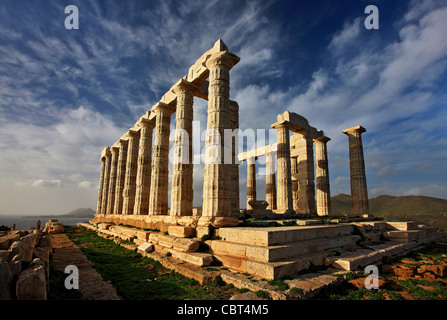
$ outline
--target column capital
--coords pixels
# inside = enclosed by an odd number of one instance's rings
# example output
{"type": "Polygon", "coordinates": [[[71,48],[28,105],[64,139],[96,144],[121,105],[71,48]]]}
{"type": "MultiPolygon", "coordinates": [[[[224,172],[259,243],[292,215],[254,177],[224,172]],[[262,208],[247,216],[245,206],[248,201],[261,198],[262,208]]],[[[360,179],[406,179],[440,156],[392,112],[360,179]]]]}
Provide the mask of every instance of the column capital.
{"type": "Polygon", "coordinates": [[[291,123],[287,121],[282,121],[284,122],[277,122],[271,125],[271,127],[277,130],[280,129],[285,128],[289,130],[290,130],[290,129],[292,125],[291,123]]]}
{"type": "Polygon", "coordinates": [[[140,135],[140,131],[138,131],[130,129],[126,134],[126,137],[130,139],[130,138],[134,138],[139,136],[140,135]]]}
{"type": "Polygon", "coordinates": [[[230,69],[240,61],[240,58],[234,54],[227,51],[219,51],[221,52],[216,52],[214,53],[206,60],[205,64],[208,70],[209,69],[218,65],[223,65],[230,69]]]}
{"type": "Polygon", "coordinates": [[[332,139],[326,136],[320,136],[322,137],[314,138],[314,142],[320,142],[325,144],[326,143],[332,139]]]}
{"type": "Polygon", "coordinates": [[[115,153],[119,152],[119,148],[114,146],[110,147],[111,154],[113,155],[115,153]]]}
{"type": "Polygon", "coordinates": [[[103,158],[109,157],[111,154],[110,147],[106,147],[102,150],[101,155],[100,161],[101,160],[102,162],[103,158]]]}
{"type": "Polygon", "coordinates": [[[361,134],[367,131],[366,130],[363,126],[358,125],[344,130],[343,129],[343,133],[348,135],[355,134],[361,134]]]}
{"type": "Polygon", "coordinates": [[[190,82],[183,78],[181,78],[171,89],[177,96],[186,93],[190,93],[188,94],[195,95],[199,90],[199,86],[195,85],[195,84],[190,82]]]}
{"type": "Polygon", "coordinates": [[[176,107],[170,104],[168,104],[161,102],[157,102],[151,109],[151,114],[150,112],[149,120],[153,120],[156,116],[158,114],[161,112],[164,112],[170,114],[168,115],[172,115],[176,110],[176,107]]]}

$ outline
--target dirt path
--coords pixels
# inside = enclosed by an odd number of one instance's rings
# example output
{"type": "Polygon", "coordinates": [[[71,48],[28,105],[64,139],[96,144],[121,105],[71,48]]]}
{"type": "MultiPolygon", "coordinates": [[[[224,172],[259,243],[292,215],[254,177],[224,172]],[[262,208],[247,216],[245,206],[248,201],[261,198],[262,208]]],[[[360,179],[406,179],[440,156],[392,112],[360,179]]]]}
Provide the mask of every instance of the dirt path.
{"type": "Polygon", "coordinates": [[[51,241],[53,249],[53,256],[52,258],[55,268],[63,272],[68,265],[73,265],[77,267],[79,271],[79,290],[82,295],[82,300],[120,300],[121,298],[117,295],[116,290],[111,284],[103,280],[93,267],[93,265],[85,256],[82,252],[64,233],[60,234],[55,234],[51,235],[51,241]]]}

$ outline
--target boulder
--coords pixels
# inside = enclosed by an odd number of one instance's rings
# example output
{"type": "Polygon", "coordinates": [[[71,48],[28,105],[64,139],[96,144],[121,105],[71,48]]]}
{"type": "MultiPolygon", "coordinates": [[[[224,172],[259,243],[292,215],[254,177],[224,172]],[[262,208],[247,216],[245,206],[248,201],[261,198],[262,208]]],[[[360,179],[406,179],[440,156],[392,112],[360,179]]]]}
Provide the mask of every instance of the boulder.
{"type": "Polygon", "coordinates": [[[51,237],[47,235],[43,235],[41,239],[40,240],[39,245],[40,243],[40,247],[51,247],[51,237]]]}
{"type": "Polygon", "coordinates": [[[12,299],[11,290],[11,285],[13,280],[13,276],[10,270],[7,262],[0,262],[0,300],[8,300],[12,299]]]}
{"type": "Polygon", "coordinates": [[[56,222],[58,221],[54,219],[52,220],[51,220],[47,223],[46,224],[43,230],[44,233],[50,234],[54,234],[63,233],[64,231],[63,224],[58,222],[56,222]]]}
{"type": "Polygon", "coordinates": [[[29,234],[23,237],[22,237],[20,241],[16,241],[10,246],[11,255],[13,258],[16,254],[20,254],[23,260],[31,260],[35,244],[36,244],[37,235],[35,234],[29,234]]]}
{"type": "Polygon", "coordinates": [[[11,251],[5,250],[0,250],[0,262],[6,262],[8,259],[10,252],[11,251]]]}
{"type": "Polygon", "coordinates": [[[22,257],[20,254],[16,254],[9,262],[9,267],[11,272],[14,277],[18,275],[21,272],[22,268],[22,257]]]}
{"type": "Polygon", "coordinates": [[[35,258],[39,258],[41,260],[45,270],[47,281],[49,278],[49,270],[50,252],[51,248],[49,247],[37,247],[35,248],[34,249],[33,255],[35,258]]]}
{"type": "Polygon", "coordinates": [[[16,295],[18,300],[46,300],[47,296],[45,271],[42,265],[37,264],[37,260],[35,264],[21,272],[18,277],[16,285],[16,295]]]}
{"type": "Polygon", "coordinates": [[[8,250],[10,246],[13,242],[18,241],[20,238],[20,234],[16,233],[9,233],[8,235],[1,237],[0,238],[0,250],[8,250]]]}

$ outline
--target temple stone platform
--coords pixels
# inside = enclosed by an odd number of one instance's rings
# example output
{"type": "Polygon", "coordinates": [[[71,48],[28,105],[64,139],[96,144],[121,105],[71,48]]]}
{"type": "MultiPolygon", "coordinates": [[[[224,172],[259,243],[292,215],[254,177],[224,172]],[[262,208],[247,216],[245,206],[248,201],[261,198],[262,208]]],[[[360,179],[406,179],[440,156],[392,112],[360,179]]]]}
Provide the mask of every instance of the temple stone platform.
{"type": "MultiPolygon", "coordinates": [[[[414,221],[400,222],[392,222],[376,220],[369,221],[343,222],[327,220],[296,220],[293,226],[265,226],[272,222],[265,221],[262,227],[235,226],[214,228],[214,234],[207,225],[205,232],[198,222],[198,217],[178,217],[190,222],[189,225],[167,225],[167,216],[162,224],[147,224],[151,218],[134,216],[132,220],[122,215],[118,221],[116,217],[107,216],[107,219],[95,219],[82,226],[95,230],[101,236],[134,242],[132,248],[143,254],[153,254],[172,257],[190,266],[187,276],[198,274],[200,279],[204,279],[201,273],[197,273],[197,269],[212,265],[219,265],[233,272],[253,275],[260,279],[270,280],[293,276],[317,266],[347,271],[358,270],[372,264],[380,264],[383,258],[404,255],[412,250],[416,250],[431,242],[441,239],[443,235],[434,228],[417,225],[414,221]],[[201,237],[206,234],[206,238],[201,237]]],[[[183,269],[189,269],[183,265],[183,269]]]]}

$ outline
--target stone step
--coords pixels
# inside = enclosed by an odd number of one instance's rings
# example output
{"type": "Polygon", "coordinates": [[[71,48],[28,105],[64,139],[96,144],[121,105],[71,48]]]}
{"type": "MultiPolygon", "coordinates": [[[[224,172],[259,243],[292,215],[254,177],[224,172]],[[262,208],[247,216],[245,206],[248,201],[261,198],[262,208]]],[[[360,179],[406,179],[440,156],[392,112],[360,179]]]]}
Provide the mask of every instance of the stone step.
{"type": "Polygon", "coordinates": [[[245,227],[240,227],[222,228],[218,229],[218,236],[227,241],[251,245],[266,246],[279,245],[317,238],[333,238],[339,236],[352,234],[354,226],[347,224],[345,225],[339,224],[337,225],[322,225],[300,226],[272,227],[261,228],[245,227]]]}
{"type": "Polygon", "coordinates": [[[312,265],[323,265],[325,257],[327,256],[327,252],[318,252],[294,257],[274,262],[265,262],[247,259],[247,257],[230,255],[214,255],[214,257],[226,267],[232,270],[250,274],[262,278],[269,280],[279,279],[285,276],[293,275],[305,269],[307,269],[312,265]]]}
{"type": "Polygon", "coordinates": [[[201,267],[210,265],[213,261],[213,257],[211,254],[196,252],[184,252],[162,246],[160,245],[154,244],[154,251],[158,253],[166,255],[169,252],[171,255],[173,257],[192,264],[201,267]]]}
{"type": "Polygon", "coordinates": [[[418,230],[412,230],[404,231],[398,230],[394,230],[392,231],[387,231],[383,233],[383,237],[391,241],[404,242],[409,242],[414,241],[419,239],[420,235],[420,231],[418,230]]]}
{"type": "Polygon", "coordinates": [[[389,243],[372,246],[369,247],[372,249],[359,249],[352,252],[344,252],[340,257],[329,257],[325,259],[325,264],[328,265],[332,264],[335,268],[339,268],[350,271],[372,264],[375,264],[381,261],[384,257],[388,257],[403,254],[416,246],[416,242],[405,243],[389,242],[389,243]]]}
{"type": "Polygon", "coordinates": [[[418,224],[414,221],[406,221],[402,222],[398,221],[386,221],[387,229],[392,230],[397,230],[404,231],[411,230],[415,230],[418,228],[418,224]]]}
{"type": "Polygon", "coordinates": [[[221,240],[211,240],[206,242],[210,247],[213,254],[220,255],[230,255],[243,256],[249,259],[265,262],[271,262],[295,256],[317,252],[341,247],[354,245],[360,240],[360,236],[356,235],[348,235],[334,238],[330,238],[303,240],[295,243],[291,243],[283,245],[269,246],[257,246],[244,244],[221,240]]]}

